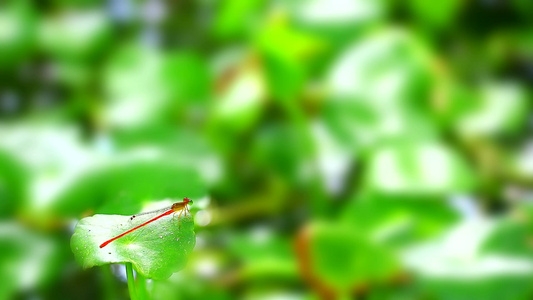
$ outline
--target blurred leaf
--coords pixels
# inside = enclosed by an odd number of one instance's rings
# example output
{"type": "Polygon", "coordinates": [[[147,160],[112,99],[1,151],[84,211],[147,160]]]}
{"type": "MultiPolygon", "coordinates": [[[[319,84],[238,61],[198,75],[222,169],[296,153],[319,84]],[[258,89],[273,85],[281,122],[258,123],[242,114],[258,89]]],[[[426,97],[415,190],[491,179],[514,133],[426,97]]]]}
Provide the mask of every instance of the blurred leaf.
{"type": "Polygon", "coordinates": [[[481,219],[476,219],[461,223],[442,236],[431,241],[412,248],[406,252],[403,259],[405,264],[419,275],[418,286],[427,293],[441,299],[526,299],[530,297],[533,291],[529,283],[533,277],[533,261],[501,252],[485,253],[481,251],[483,244],[496,228],[494,222],[481,219]]]}
{"type": "Polygon", "coordinates": [[[407,139],[424,141],[425,140],[433,140],[438,137],[436,129],[429,119],[415,111],[408,109],[404,106],[394,109],[373,107],[369,106],[370,102],[366,103],[355,101],[350,102],[348,100],[342,102],[334,101],[328,102],[323,110],[324,118],[328,127],[338,142],[348,151],[363,154],[373,151],[381,144],[392,143],[396,142],[401,143],[407,139]]]}
{"type": "Polygon", "coordinates": [[[136,46],[126,46],[119,49],[111,58],[104,71],[104,88],[108,101],[105,106],[104,117],[108,124],[114,128],[140,128],[154,123],[159,123],[162,118],[161,114],[165,111],[169,102],[168,93],[162,81],[162,68],[164,61],[163,55],[157,51],[136,46]]]}
{"type": "Polygon", "coordinates": [[[289,27],[289,23],[284,20],[274,20],[259,36],[257,42],[259,48],[263,55],[267,82],[269,87],[269,91],[277,100],[282,101],[293,102],[295,97],[300,93],[307,79],[307,68],[310,60],[325,47],[317,37],[301,32],[289,27]]]}
{"type": "Polygon", "coordinates": [[[0,284],[0,299],[13,299],[16,292],[20,293],[30,291],[49,282],[53,278],[59,276],[57,272],[61,264],[56,260],[57,256],[58,250],[49,237],[39,235],[32,231],[26,229],[15,223],[0,223],[0,276],[2,279],[2,284],[0,284]]]}
{"type": "Polygon", "coordinates": [[[208,67],[204,58],[192,52],[177,52],[166,57],[162,70],[162,81],[164,86],[168,87],[170,96],[175,105],[192,104],[205,104],[211,94],[211,80],[208,67]]]}
{"type": "Polygon", "coordinates": [[[357,232],[355,232],[353,227],[340,224],[328,223],[318,223],[313,226],[309,238],[309,253],[310,257],[309,266],[311,274],[320,281],[340,293],[343,294],[352,290],[358,285],[373,282],[381,282],[391,277],[399,269],[395,258],[386,249],[375,244],[357,232]]]}
{"type": "Polygon", "coordinates": [[[168,198],[179,199],[186,197],[197,199],[206,195],[206,186],[194,169],[164,160],[142,159],[127,159],[122,161],[101,167],[87,173],[76,179],[58,198],[54,203],[52,211],[67,216],[78,216],[83,213],[92,210],[102,213],[109,213],[116,212],[126,214],[132,214],[139,211],[143,203],[155,199],[163,199],[168,198]]]}
{"type": "Polygon", "coordinates": [[[295,128],[291,127],[286,124],[274,124],[263,129],[258,132],[254,145],[251,152],[254,160],[261,169],[265,170],[269,170],[291,182],[301,182],[301,180],[306,174],[304,168],[305,150],[301,133],[295,128]]]}
{"type": "Polygon", "coordinates": [[[350,181],[348,178],[356,163],[355,158],[355,153],[342,146],[341,141],[336,139],[329,128],[325,125],[323,121],[318,121],[311,124],[311,129],[313,137],[313,142],[316,148],[317,165],[326,189],[330,195],[338,195],[351,189],[350,181]]]}
{"type": "Polygon", "coordinates": [[[251,230],[249,234],[236,236],[231,240],[230,247],[231,252],[238,257],[238,258],[244,265],[241,271],[244,281],[251,281],[297,281],[298,276],[298,272],[291,243],[287,238],[280,236],[266,228],[259,227],[251,230]]]}
{"type": "Polygon", "coordinates": [[[531,18],[532,15],[533,17],[533,4],[531,1],[525,0],[511,0],[512,5],[513,5],[516,12],[524,15],[525,18],[531,18]]]}
{"type": "MultiPolygon", "coordinates": [[[[87,86],[91,81],[92,69],[87,67],[87,65],[83,63],[78,63],[64,60],[66,61],[57,61],[55,66],[57,74],[58,80],[70,87],[77,88],[82,88],[87,86]]],[[[89,96],[88,94],[83,96],[89,96]]]]}
{"type": "Polygon", "coordinates": [[[262,14],[261,8],[263,8],[265,1],[263,0],[251,0],[247,1],[233,0],[227,0],[219,2],[220,8],[216,11],[218,12],[215,18],[215,23],[213,27],[216,35],[222,38],[228,38],[237,37],[253,33],[253,29],[260,25],[262,14]]]}
{"type": "Polygon", "coordinates": [[[89,61],[104,50],[111,38],[110,25],[103,11],[96,10],[78,11],[71,10],[56,15],[45,20],[42,25],[41,37],[44,48],[52,54],[61,60],[89,61]]]}
{"type": "Polygon", "coordinates": [[[449,77],[448,78],[445,73],[440,76],[440,89],[438,90],[439,96],[434,98],[432,102],[432,106],[433,111],[447,127],[452,127],[456,126],[457,119],[461,118],[462,116],[470,114],[480,109],[482,103],[477,91],[471,86],[458,81],[456,81],[449,77]]]}
{"type": "Polygon", "coordinates": [[[466,137],[493,136],[520,131],[527,118],[528,114],[529,105],[526,100],[526,95],[524,89],[518,84],[510,82],[487,84],[482,86],[479,92],[480,103],[477,109],[469,111],[456,120],[456,129],[461,135],[466,137]]]}
{"type": "MultiPolygon", "coordinates": [[[[184,273],[189,269],[199,266],[191,260],[187,265],[187,268],[180,272],[174,274],[167,280],[154,280],[152,283],[152,288],[151,299],[158,300],[192,299],[197,298],[203,299],[224,300],[234,299],[234,294],[225,287],[212,284],[212,282],[199,277],[195,274],[190,274],[184,273]]],[[[195,250],[191,257],[195,254],[198,254],[195,250]]]]}
{"type": "Polygon", "coordinates": [[[226,127],[238,132],[245,131],[255,124],[259,118],[262,112],[266,98],[266,89],[263,76],[260,72],[259,65],[251,59],[243,64],[236,67],[236,74],[231,76],[227,80],[227,84],[221,87],[218,98],[218,102],[214,105],[212,119],[216,126],[221,123],[226,127]]]}
{"type": "Polygon", "coordinates": [[[385,21],[386,14],[391,6],[395,2],[386,0],[291,0],[283,2],[289,12],[291,26],[301,32],[320,40],[320,55],[310,62],[306,61],[302,64],[305,69],[310,71],[309,78],[304,85],[310,83],[314,85],[317,78],[323,78],[327,69],[331,68],[331,64],[337,59],[337,56],[367,33],[373,31],[376,27],[380,28],[385,21]]]}
{"type": "Polygon", "coordinates": [[[435,237],[440,234],[458,221],[458,215],[449,204],[443,201],[440,197],[417,196],[402,196],[396,195],[387,197],[365,196],[354,197],[343,212],[343,219],[349,224],[365,233],[369,238],[392,250],[400,250],[409,245],[435,237]]]}
{"type": "Polygon", "coordinates": [[[533,231],[524,224],[511,220],[501,220],[497,226],[488,238],[484,242],[481,249],[482,253],[490,254],[499,253],[504,253],[516,257],[533,258],[533,246],[531,242],[533,238],[533,231]]]}
{"type": "Polygon", "coordinates": [[[185,127],[177,129],[170,126],[158,126],[154,127],[146,127],[141,130],[137,130],[113,131],[113,140],[116,144],[117,148],[123,151],[138,149],[140,148],[149,151],[153,150],[155,155],[162,159],[166,159],[170,160],[181,168],[195,170],[207,184],[213,183],[220,179],[222,172],[221,162],[218,155],[214,151],[206,137],[195,130],[190,130],[185,127]]]}
{"type": "Polygon", "coordinates": [[[14,215],[17,208],[27,202],[27,194],[28,176],[25,168],[16,160],[10,155],[1,151],[0,152],[0,218],[6,218],[14,215]]]}
{"type": "Polygon", "coordinates": [[[120,49],[111,59],[105,70],[105,89],[109,101],[105,106],[105,119],[113,130],[131,131],[133,135],[140,131],[155,128],[155,131],[168,127],[173,129],[172,125],[176,123],[187,123],[197,124],[203,121],[207,116],[206,106],[212,93],[212,84],[207,64],[201,56],[191,52],[178,52],[167,54],[154,50],[131,45],[120,49]]]}
{"type": "Polygon", "coordinates": [[[296,3],[294,14],[299,21],[317,26],[330,27],[342,26],[345,31],[350,29],[345,27],[355,27],[365,22],[380,19],[385,11],[387,1],[373,0],[302,0],[298,1],[288,1],[296,3]]]}
{"type": "Polygon", "coordinates": [[[174,219],[170,216],[166,216],[118,239],[103,248],[99,248],[100,244],[148,220],[148,216],[137,216],[133,225],[129,216],[113,215],[96,215],[80,220],[71,239],[71,248],[77,261],[85,268],[104,265],[110,263],[118,263],[131,262],[137,272],[148,278],[159,279],[165,279],[185,266],[187,257],[194,247],[195,243],[194,222],[191,216],[174,219]]]}
{"type": "Polygon", "coordinates": [[[518,203],[514,209],[507,215],[497,220],[494,228],[484,241],[480,248],[481,253],[486,254],[503,253],[517,257],[533,259],[533,206],[526,202],[524,203],[518,203]]]}
{"type": "Polygon", "coordinates": [[[396,29],[373,32],[363,39],[356,42],[343,53],[333,65],[328,76],[328,82],[332,98],[349,99],[353,101],[368,102],[369,107],[383,107],[390,104],[390,109],[417,103],[416,101],[425,101],[428,92],[431,85],[432,71],[430,67],[431,55],[421,42],[407,32],[396,29]]]}
{"type": "Polygon", "coordinates": [[[434,28],[439,29],[446,28],[452,25],[454,20],[457,15],[464,1],[460,0],[436,0],[432,1],[416,0],[409,0],[409,7],[413,15],[423,24],[424,28],[434,28]]]}
{"type": "Polygon", "coordinates": [[[377,192],[388,194],[412,195],[419,194],[434,195],[470,191],[474,186],[474,177],[466,162],[450,149],[440,144],[426,142],[421,144],[399,144],[378,149],[369,162],[368,172],[365,176],[365,183],[368,188],[377,192]]]}
{"type": "Polygon", "coordinates": [[[422,138],[430,138],[436,135],[435,129],[426,114],[435,77],[431,68],[431,58],[428,52],[419,41],[405,32],[397,30],[376,32],[349,47],[333,64],[327,77],[328,99],[324,108],[324,118],[337,136],[348,148],[360,151],[377,144],[384,140],[397,138],[402,139],[406,136],[422,138]]]}
{"type": "Polygon", "coordinates": [[[33,214],[35,220],[46,215],[42,212],[51,204],[60,191],[68,186],[72,178],[80,174],[97,161],[98,155],[85,147],[80,138],[79,131],[71,126],[60,126],[36,122],[34,123],[18,123],[6,124],[0,127],[0,147],[13,157],[17,158],[27,171],[25,175],[27,182],[27,200],[18,204],[25,205],[23,209],[27,213],[33,214]]]}
{"type": "Polygon", "coordinates": [[[35,43],[36,29],[37,20],[31,2],[32,1],[12,1],[6,2],[4,6],[0,8],[0,69],[4,69],[5,67],[14,66],[22,61],[27,57],[35,43]]]}
{"type": "Polygon", "coordinates": [[[451,278],[447,280],[443,279],[437,281],[429,282],[424,284],[426,293],[429,292],[439,299],[448,300],[468,300],[472,299],[495,300],[529,299],[533,293],[533,290],[530,286],[531,276],[494,276],[494,277],[481,280],[464,280],[451,278]]]}

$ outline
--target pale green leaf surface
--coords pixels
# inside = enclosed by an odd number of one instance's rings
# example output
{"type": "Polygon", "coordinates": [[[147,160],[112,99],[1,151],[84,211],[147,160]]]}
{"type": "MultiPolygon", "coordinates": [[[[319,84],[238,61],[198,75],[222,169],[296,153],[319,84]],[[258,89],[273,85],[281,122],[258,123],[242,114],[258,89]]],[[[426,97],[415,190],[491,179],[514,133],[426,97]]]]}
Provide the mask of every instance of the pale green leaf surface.
{"type": "Polygon", "coordinates": [[[190,215],[179,218],[171,215],[163,217],[112,242],[103,248],[98,248],[102,243],[145,222],[155,216],[139,216],[131,221],[130,216],[114,215],[96,215],[80,220],[71,239],[71,247],[77,261],[85,268],[112,263],[120,263],[131,262],[136,271],[149,278],[158,279],[166,279],[174,273],[184,267],[186,261],[195,244],[194,221],[190,215]]]}

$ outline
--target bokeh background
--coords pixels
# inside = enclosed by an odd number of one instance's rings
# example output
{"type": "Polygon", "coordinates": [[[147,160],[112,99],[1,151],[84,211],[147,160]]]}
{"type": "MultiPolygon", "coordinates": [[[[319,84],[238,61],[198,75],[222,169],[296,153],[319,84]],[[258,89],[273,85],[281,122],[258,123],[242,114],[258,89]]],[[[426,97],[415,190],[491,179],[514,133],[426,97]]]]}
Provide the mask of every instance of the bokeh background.
{"type": "Polygon", "coordinates": [[[193,198],[198,243],[185,268],[165,281],[148,281],[148,289],[152,299],[531,299],[533,295],[533,142],[531,138],[531,85],[533,81],[533,2],[528,0],[217,0],[29,0],[1,2],[0,8],[0,299],[128,299],[123,265],[106,266],[83,270],[74,260],[68,243],[77,220],[96,213],[131,214],[165,199],[193,198]]]}

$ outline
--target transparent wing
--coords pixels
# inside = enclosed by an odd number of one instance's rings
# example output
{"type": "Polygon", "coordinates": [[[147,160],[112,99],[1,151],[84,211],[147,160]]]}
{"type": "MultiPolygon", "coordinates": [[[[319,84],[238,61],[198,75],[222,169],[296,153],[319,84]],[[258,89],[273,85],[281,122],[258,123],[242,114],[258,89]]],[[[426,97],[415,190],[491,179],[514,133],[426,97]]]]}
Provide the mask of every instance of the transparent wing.
{"type": "Polygon", "coordinates": [[[171,209],[172,207],[173,206],[169,206],[167,207],[155,210],[144,212],[139,213],[131,216],[129,220],[133,220],[140,216],[146,216],[153,215],[155,216],[163,213],[171,209]]]}

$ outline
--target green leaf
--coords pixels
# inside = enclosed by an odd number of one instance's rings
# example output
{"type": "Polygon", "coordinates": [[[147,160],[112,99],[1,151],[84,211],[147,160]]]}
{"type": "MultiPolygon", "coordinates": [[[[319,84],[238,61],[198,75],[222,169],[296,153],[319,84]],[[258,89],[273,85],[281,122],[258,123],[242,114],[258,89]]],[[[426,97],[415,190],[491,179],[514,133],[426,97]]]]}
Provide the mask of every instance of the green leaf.
{"type": "Polygon", "coordinates": [[[266,90],[263,76],[259,67],[255,64],[244,64],[236,75],[222,89],[213,108],[212,120],[214,121],[215,127],[223,126],[238,132],[246,130],[256,124],[260,117],[266,100],[266,90]]]}
{"type": "Polygon", "coordinates": [[[507,255],[512,255],[517,257],[530,258],[533,256],[530,245],[528,245],[528,237],[531,236],[531,232],[525,225],[510,219],[504,219],[499,221],[493,231],[483,244],[481,248],[482,253],[485,254],[504,253],[507,255]]]}
{"type": "Polygon", "coordinates": [[[123,46],[110,59],[103,71],[103,81],[105,92],[109,100],[105,106],[104,118],[115,129],[134,129],[152,124],[159,121],[168,104],[168,91],[161,79],[164,59],[163,55],[157,51],[149,50],[134,46],[123,46]]]}
{"type": "Polygon", "coordinates": [[[494,221],[479,218],[463,222],[451,228],[447,233],[432,240],[418,245],[405,251],[403,257],[404,264],[415,273],[419,279],[416,285],[433,299],[527,299],[531,298],[531,280],[533,276],[533,264],[530,259],[504,252],[500,248],[490,252],[485,249],[487,241],[498,230],[498,225],[494,221]]]}
{"type": "Polygon", "coordinates": [[[398,264],[393,254],[386,249],[375,243],[356,231],[353,227],[342,224],[329,223],[329,224],[318,223],[312,228],[310,239],[310,259],[311,271],[316,279],[337,291],[342,293],[348,291],[358,284],[373,282],[380,282],[391,277],[398,269],[398,264]]]}
{"type": "Polygon", "coordinates": [[[17,292],[28,290],[29,288],[40,287],[50,283],[51,280],[60,277],[61,258],[67,256],[63,256],[60,248],[50,237],[36,233],[21,226],[13,222],[0,222],[0,277],[3,281],[0,285],[0,299],[14,299],[17,292]]]}
{"type": "Polygon", "coordinates": [[[486,254],[501,254],[510,255],[514,257],[519,257],[531,260],[533,255],[531,240],[531,236],[533,236],[533,224],[532,220],[533,212],[533,207],[527,201],[519,204],[505,216],[496,220],[494,228],[483,242],[480,249],[481,253],[486,254]]]}
{"type": "Polygon", "coordinates": [[[270,24],[258,37],[256,42],[258,47],[262,54],[265,70],[265,75],[269,90],[275,100],[291,102],[301,91],[308,79],[308,70],[313,61],[325,48],[325,43],[317,37],[291,28],[286,22],[280,20],[270,24]],[[285,45],[281,48],[279,45],[285,45]]]}
{"type": "Polygon", "coordinates": [[[266,2],[262,0],[251,0],[247,1],[231,0],[220,2],[220,8],[216,11],[218,12],[215,18],[214,34],[222,39],[245,35],[253,28],[254,22],[256,25],[261,18],[261,9],[266,2]]]}
{"type": "Polygon", "coordinates": [[[130,216],[116,215],[94,215],[94,216],[82,219],[77,225],[71,240],[71,248],[77,261],[85,268],[113,263],[123,263],[128,262],[132,263],[136,271],[146,277],[156,279],[165,279],[184,267],[188,256],[194,247],[195,243],[194,223],[192,217],[165,216],[112,242],[103,248],[98,247],[104,242],[127,231],[128,230],[149,220],[151,216],[139,216],[131,221],[130,216]]]}
{"type": "MultiPolygon", "coordinates": [[[[97,164],[96,153],[88,150],[80,141],[78,131],[70,126],[48,124],[44,122],[35,122],[34,124],[20,123],[0,126],[0,146],[7,156],[15,158],[20,166],[18,172],[15,171],[15,162],[10,163],[0,157],[0,166],[13,177],[20,177],[24,179],[24,201],[17,200],[18,209],[32,216],[33,220],[40,220],[46,216],[46,211],[63,189],[69,187],[66,183],[85,170],[97,164]],[[41,208],[36,211],[35,206],[41,208]]],[[[17,188],[16,180],[11,180],[6,183],[10,190],[17,188]]]]}
{"type": "Polygon", "coordinates": [[[395,196],[379,197],[364,194],[354,197],[343,212],[344,220],[356,228],[367,234],[372,239],[392,250],[400,249],[408,245],[434,237],[440,234],[451,225],[457,222],[459,216],[448,203],[438,196],[431,197],[425,196],[416,197],[410,196],[395,196]]]}
{"type": "Polygon", "coordinates": [[[111,37],[110,23],[103,12],[97,10],[72,11],[67,13],[55,14],[51,17],[45,18],[41,25],[41,38],[43,48],[53,56],[63,60],[86,61],[90,61],[103,51],[108,44],[111,37]]]}
{"type": "Polygon", "coordinates": [[[26,170],[21,163],[8,154],[0,150],[0,165],[2,166],[0,169],[0,218],[8,217],[14,213],[16,209],[26,202],[27,174],[26,170]]]}
{"type": "Polygon", "coordinates": [[[0,33],[0,68],[10,67],[15,66],[30,55],[35,45],[35,38],[37,26],[37,20],[32,2],[28,1],[10,1],[4,2],[0,12],[0,27],[2,30],[0,33]]]}
{"type": "Polygon", "coordinates": [[[458,13],[461,9],[465,1],[455,0],[439,0],[435,1],[415,0],[410,0],[408,4],[410,10],[416,19],[422,23],[427,28],[443,29],[453,25],[453,22],[458,13]]]}
{"type": "Polygon", "coordinates": [[[288,238],[274,235],[273,232],[265,228],[258,227],[253,229],[247,234],[236,234],[231,237],[230,248],[231,253],[240,260],[244,262],[242,273],[244,277],[251,281],[269,280],[270,281],[298,281],[298,271],[295,257],[293,249],[292,240],[288,238]]]}
{"type": "Polygon", "coordinates": [[[380,20],[383,16],[389,4],[387,1],[379,0],[368,1],[368,0],[355,0],[350,1],[340,0],[305,0],[303,1],[288,1],[294,10],[293,13],[297,20],[305,24],[313,25],[320,28],[333,28],[338,27],[346,31],[350,31],[349,25],[353,28],[372,21],[380,20]]]}
{"type": "Polygon", "coordinates": [[[500,136],[506,133],[521,132],[528,117],[529,104],[525,90],[521,85],[511,82],[496,83],[490,82],[480,87],[477,95],[480,101],[479,106],[459,117],[456,122],[456,129],[461,136],[468,137],[485,137],[500,136]]]}
{"type": "Polygon", "coordinates": [[[204,104],[210,95],[211,91],[211,79],[208,66],[203,57],[192,52],[178,52],[166,57],[161,71],[162,75],[161,80],[164,86],[167,90],[172,101],[177,102],[181,102],[173,105],[182,106],[186,104],[190,105],[193,104],[200,105],[204,104]]]}
{"type": "Polygon", "coordinates": [[[265,170],[270,170],[281,177],[293,182],[297,182],[301,177],[301,171],[304,160],[304,155],[305,151],[303,138],[301,133],[293,127],[288,126],[285,124],[274,124],[258,131],[256,140],[252,149],[252,157],[256,163],[258,165],[265,170]]]}
{"type": "Polygon", "coordinates": [[[427,115],[428,102],[420,99],[429,99],[435,82],[435,73],[430,67],[432,58],[429,52],[418,39],[401,30],[388,30],[375,32],[350,46],[332,65],[327,78],[327,101],[324,108],[324,118],[334,134],[348,147],[358,151],[374,146],[385,140],[396,139],[402,140],[406,137],[429,138],[436,136],[434,125],[427,115]]]}
{"type": "Polygon", "coordinates": [[[72,183],[70,187],[61,194],[51,207],[53,212],[66,216],[77,216],[90,209],[100,213],[114,213],[131,214],[139,210],[143,202],[152,199],[177,198],[186,196],[195,199],[206,196],[206,188],[203,181],[195,170],[167,160],[133,159],[111,164],[86,173],[72,183]]]}
{"type": "Polygon", "coordinates": [[[452,149],[439,143],[431,142],[422,142],[424,143],[408,144],[396,143],[391,146],[379,148],[370,161],[368,172],[365,179],[368,188],[374,191],[385,194],[408,195],[440,195],[448,193],[469,191],[475,184],[471,169],[465,160],[452,149]]]}

